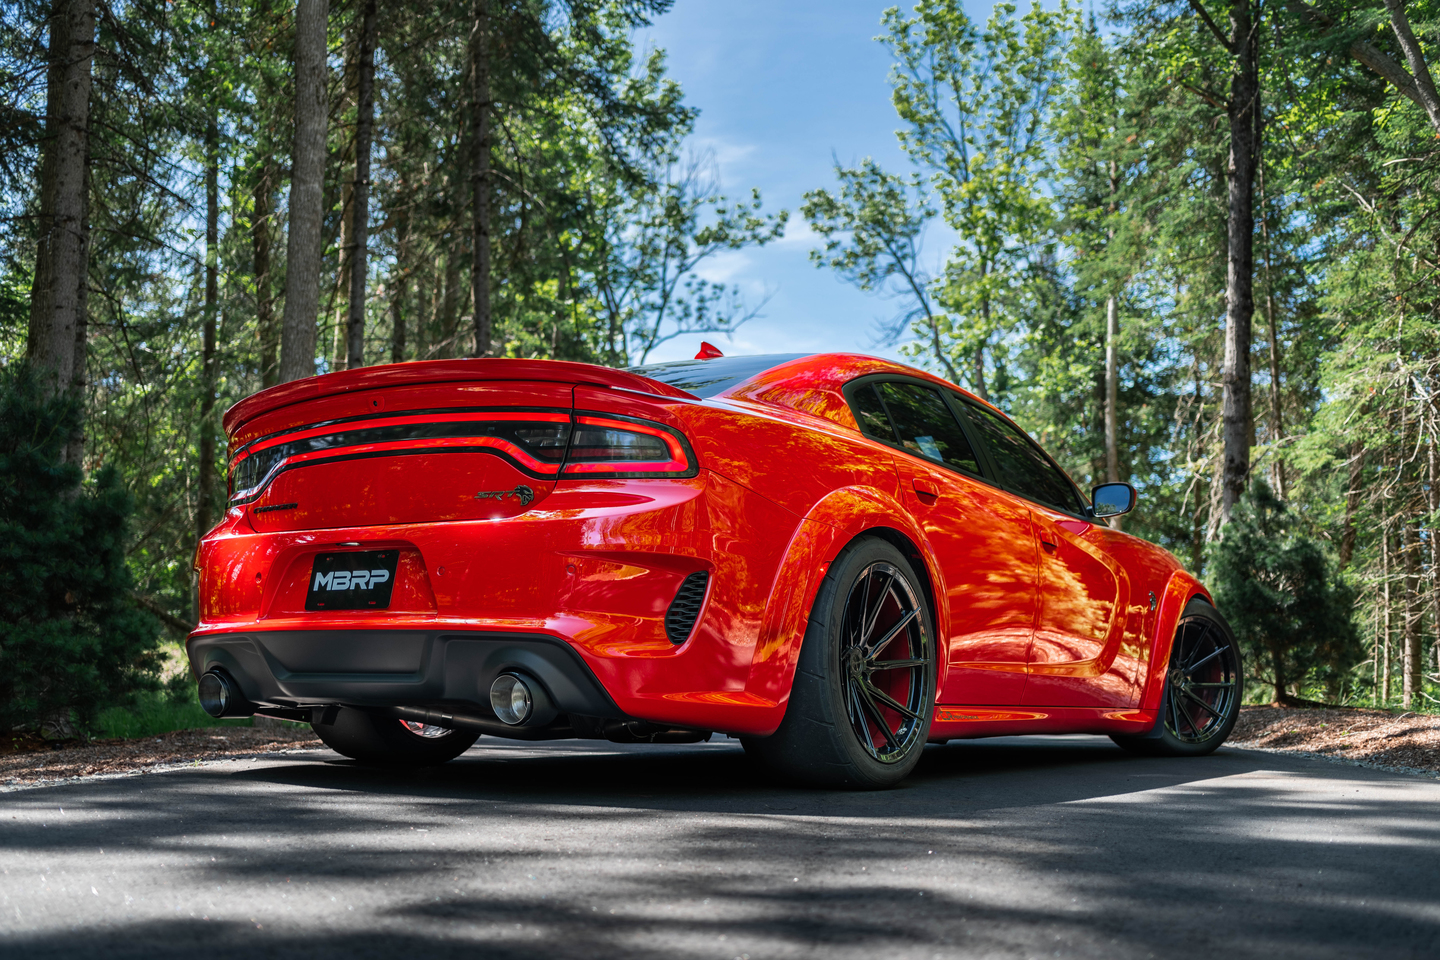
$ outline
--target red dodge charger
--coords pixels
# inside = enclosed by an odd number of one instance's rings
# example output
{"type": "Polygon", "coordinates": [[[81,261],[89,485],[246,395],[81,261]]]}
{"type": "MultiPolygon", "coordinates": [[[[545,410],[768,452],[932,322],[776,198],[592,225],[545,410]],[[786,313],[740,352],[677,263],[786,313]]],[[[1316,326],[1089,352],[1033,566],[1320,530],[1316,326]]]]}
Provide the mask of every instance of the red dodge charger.
{"type": "Polygon", "coordinates": [[[1203,586],[1167,552],[1102,522],[1135,506],[1128,484],[1102,484],[1087,499],[1034,441],[997,409],[938,377],[893,362],[857,355],[717,357],[618,370],[571,362],[490,359],[419,362],[339,372],[273,387],[235,405],[225,417],[230,459],[230,508],[197,550],[202,620],[186,644],[205,710],[218,717],[265,715],[308,722],[335,751],[368,763],[435,764],[454,758],[483,734],[526,740],[590,738],[624,742],[693,742],[728,733],[776,774],[803,784],[862,787],[890,786],[911,771],[927,741],[1029,733],[1104,733],[1134,752],[1192,756],[1213,751],[1232,730],[1242,690],[1239,649],[1203,586]]]}

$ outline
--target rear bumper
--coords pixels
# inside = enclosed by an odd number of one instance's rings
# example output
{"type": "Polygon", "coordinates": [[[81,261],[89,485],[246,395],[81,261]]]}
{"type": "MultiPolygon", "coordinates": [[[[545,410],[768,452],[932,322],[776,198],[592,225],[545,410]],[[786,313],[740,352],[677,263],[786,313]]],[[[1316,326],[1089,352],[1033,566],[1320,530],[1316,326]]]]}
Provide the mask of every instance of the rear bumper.
{"type": "Polygon", "coordinates": [[[310,630],[224,633],[192,637],[187,648],[195,677],[219,667],[235,679],[246,698],[257,705],[290,709],[339,704],[376,707],[440,704],[465,705],[474,713],[490,715],[488,692],[497,675],[511,669],[538,679],[562,713],[599,718],[626,717],[581,658],[565,642],[543,635],[454,631],[377,630],[310,630]]]}
{"type": "Polygon", "coordinates": [[[527,650],[537,663],[531,668],[562,712],[595,717],[629,718],[672,727],[764,736],[775,731],[784,713],[791,653],[803,631],[776,576],[800,520],[721,476],[702,471],[696,478],[561,482],[547,498],[515,516],[499,519],[257,533],[238,509],[203,541],[197,555],[202,621],[187,645],[197,678],[213,664],[233,674],[249,701],[283,707],[337,703],[380,706],[480,705],[488,715],[488,688],[508,660],[494,650],[527,650]],[[350,549],[399,551],[391,603],[385,610],[306,611],[307,586],[318,553],[350,549]],[[699,572],[708,583],[689,630],[671,634],[666,617],[684,584],[699,572]],[[770,615],[772,595],[782,598],[784,615],[770,615]]]}

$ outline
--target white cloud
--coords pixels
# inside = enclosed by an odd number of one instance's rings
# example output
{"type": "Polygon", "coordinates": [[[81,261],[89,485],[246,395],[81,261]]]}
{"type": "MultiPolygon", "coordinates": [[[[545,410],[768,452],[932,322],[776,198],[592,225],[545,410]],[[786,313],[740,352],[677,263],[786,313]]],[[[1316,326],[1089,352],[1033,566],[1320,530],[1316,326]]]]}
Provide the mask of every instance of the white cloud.
{"type": "Polygon", "coordinates": [[[702,261],[693,271],[695,275],[704,280],[718,284],[731,284],[742,274],[748,271],[752,264],[751,258],[745,250],[723,250],[702,261]]]}
{"type": "Polygon", "coordinates": [[[740,143],[714,137],[696,137],[692,142],[697,154],[708,155],[713,159],[722,189],[737,189],[733,186],[745,178],[741,175],[747,160],[757,149],[756,144],[740,143]]]}
{"type": "Polygon", "coordinates": [[[806,250],[822,246],[823,240],[810,226],[801,214],[797,211],[791,213],[786,225],[784,235],[774,242],[775,246],[784,249],[800,248],[806,250]]]}

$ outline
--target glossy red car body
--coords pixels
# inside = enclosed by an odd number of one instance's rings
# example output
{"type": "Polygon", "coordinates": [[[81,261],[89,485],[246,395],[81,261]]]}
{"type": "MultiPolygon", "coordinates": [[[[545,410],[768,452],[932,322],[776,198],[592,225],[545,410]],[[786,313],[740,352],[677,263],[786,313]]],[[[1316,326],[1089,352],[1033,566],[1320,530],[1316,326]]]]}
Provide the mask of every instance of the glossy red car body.
{"type": "MultiPolygon", "coordinates": [[[[294,445],[261,486],[240,493],[197,551],[202,620],[187,644],[195,673],[229,663],[261,710],[351,702],[394,704],[435,701],[442,643],[469,636],[550,637],[575,651],[622,716],[664,725],[735,734],[769,735],[783,718],[807,617],[828,564],[856,537],[875,533],[900,546],[927,580],[940,657],[931,740],[1037,732],[1140,733],[1155,726],[1176,619],[1190,599],[1209,595],[1167,551],[1091,519],[1048,507],[863,434],[842,388],[858,378],[880,374],[935,385],[979,404],[957,387],[915,369],[867,356],[833,354],[781,360],[706,398],[636,373],[566,362],[487,359],[419,362],[341,372],[281,385],[242,401],[225,415],[233,473],[270,446],[329,437],[310,453],[294,445]],[[617,478],[570,462],[563,471],[504,441],[426,425],[432,436],[365,432],[480,417],[544,423],[590,418],[648,430],[666,444],[671,460],[617,478]],[[318,553],[353,549],[400,552],[387,610],[306,611],[307,584],[318,553]],[[698,620],[677,645],[666,633],[666,612],[688,574],[710,574],[698,620]]],[[[460,697],[485,708],[484,690],[460,697]]],[[[442,698],[453,705],[458,687],[451,681],[442,698]]]]}

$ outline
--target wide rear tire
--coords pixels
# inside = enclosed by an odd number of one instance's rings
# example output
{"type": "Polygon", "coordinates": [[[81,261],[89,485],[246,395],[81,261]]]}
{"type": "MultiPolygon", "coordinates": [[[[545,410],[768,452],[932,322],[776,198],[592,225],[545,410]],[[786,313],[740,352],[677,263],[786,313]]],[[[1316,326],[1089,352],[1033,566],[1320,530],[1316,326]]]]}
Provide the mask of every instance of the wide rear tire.
{"type": "Polygon", "coordinates": [[[365,763],[377,765],[418,767],[444,764],[467,750],[479,737],[478,733],[432,727],[427,729],[418,724],[409,725],[396,718],[351,707],[339,707],[332,724],[312,723],[312,729],[326,745],[340,754],[365,763]],[[425,731],[415,733],[415,726],[425,731]]]}
{"type": "Polygon", "coordinates": [[[1241,654],[1230,626],[1213,606],[1198,597],[1190,601],[1181,615],[1167,668],[1165,687],[1155,728],[1148,734],[1133,736],[1114,735],[1110,739],[1129,752],[1149,756],[1191,757],[1211,754],[1228,738],[1237,720],[1243,692],[1243,668],[1241,654]]]}
{"type": "Polygon", "coordinates": [[[803,642],[785,717],[776,733],[766,738],[741,738],[747,753],[782,779],[805,786],[875,789],[892,787],[913,770],[927,741],[934,706],[936,661],[933,625],[921,581],[905,557],[886,541],[867,536],[854,542],[832,563],[818,593],[803,642]]]}

